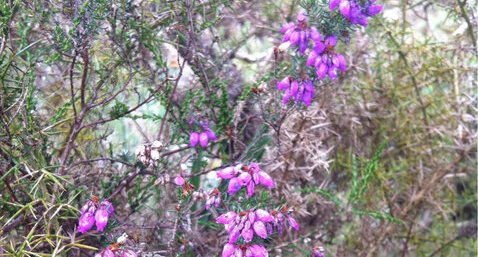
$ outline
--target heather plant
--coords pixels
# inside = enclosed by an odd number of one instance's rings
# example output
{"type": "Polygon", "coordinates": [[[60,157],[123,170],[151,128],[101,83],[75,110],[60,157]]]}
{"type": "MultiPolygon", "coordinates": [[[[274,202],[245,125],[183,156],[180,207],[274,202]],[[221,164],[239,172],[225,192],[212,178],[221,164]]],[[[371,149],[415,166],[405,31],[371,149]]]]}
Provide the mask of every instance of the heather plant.
{"type": "Polygon", "coordinates": [[[469,3],[458,1],[452,9],[430,2],[383,3],[372,0],[237,1],[137,1],[87,0],[53,1],[36,0],[0,2],[0,156],[0,256],[90,256],[101,257],[128,256],[259,256],[474,256],[476,249],[476,179],[472,178],[476,152],[476,130],[471,123],[476,113],[473,71],[477,59],[466,52],[476,52],[475,17],[469,3]],[[452,17],[451,28],[461,20],[467,25],[456,36],[462,45],[441,42],[425,32],[420,40],[406,20],[421,21],[421,15],[409,17],[415,7],[429,5],[452,17]],[[400,8],[403,23],[386,13],[400,8]]]}

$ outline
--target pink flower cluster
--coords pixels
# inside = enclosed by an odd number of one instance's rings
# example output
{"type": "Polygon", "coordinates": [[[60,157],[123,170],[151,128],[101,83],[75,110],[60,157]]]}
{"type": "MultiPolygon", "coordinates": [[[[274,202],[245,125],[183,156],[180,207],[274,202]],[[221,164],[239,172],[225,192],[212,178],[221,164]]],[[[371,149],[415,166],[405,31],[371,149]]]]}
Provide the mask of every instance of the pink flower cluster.
{"type": "Polygon", "coordinates": [[[198,143],[205,149],[208,145],[209,141],[213,141],[217,140],[217,138],[214,132],[209,126],[207,121],[202,121],[201,123],[200,121],[201,132],[197,132],[195,131],[191,133],[189,138],[191,147],[195,147],[198,143]]]}
{"type": "Polygon", "coordinates": [[[297,24],[291,22],[284,25],[279,31],[284,34],[282,42],[284,43],[288,43],[292,46],[299,45],[299,54],[304,54],[309,44],[309,39],[315,40],[318,37],[320,37],[320,35],[316,28],[308,26],[308,20],[306,15],[303,11],[297,15],[297,24]]]}
{"type": "Polygon", "coordinates": [[[230,179],[227,192],[231,195],[233,195],[239,191],[243,186],[246,187],[246,192],[248,197],[252,197],[254,193],[255,186],[260,184],[268,188],[274,188],[275,184],[271,177],[265,172],[261,169],[257,163],[251,162],[248,166],[246,165],[231,166],[216,172],[217,176],[222,179],[230,179]]]}
{"type": "Polygon", "coordinates": [[[95,256],[93,257],[135,257],[139,256],[133,251],[128,249],[119,248],[119,246],[118,244],[114,244],[112,245],[111,245],[99,253],[95,254],[95,256]]]}
{"type": "Polygon", "coordinates": [[[314,96],[315,90],[312,81],[308,79],[304,80],[294,80],[289,76],[287,76],[276,85],[279,90],[285,90],[283,97],[283,103],[286,105],[291,98],[297,102],[303,102],[306,106],[310,106],[311,103],[314,96]]]}
{"type": "MultiPolygon", "coordinates": [[[[225,229],[229,234],[228,244],[224,247],[222,256],[244,256],[242,255],[236,255],[240,252],[242,254],[245,250],[247,257],[247,251],[248,247],[253,247],[250,249],[263,249],[262,254],[260,255],[249,255],[252,256],[267,256],[267,252],[263,246],[245,245],[245,248],[235,244],[235,243],[241,236],[245,243],[248,243],[252,241],[255,235],[263,239],[265,239],[272,234],[275,228],[281,235],[284,227],[284,214],[290,226],[297,231],[299,230],[299,226],[295,219],[289,214],[286,207],[283,207],[282,212],[272,211],[270,213],[262,209],[243,211],[238,213],[231,211],[223,214],[216,218],[216,223],[225,225],[225,229]]],[[[254,253],[258,251],[251,251],[254,253]]]]}
{"type": "Polygon", "coordinates": [[[222,200],[220,191],[216,188],[214,188],[208,196],[208,198],[206,201],[206,207],[205,205],[206,210],[209,210],[212,205],[214,204],[215,207],[218,208],[222,200]]]}
{"type": "Polygon", "coordinates": [[[323,41],[319,39],[314,41],[314,48],[310,53],[307,60],[307,66],[314,66],[316,70],[317,78],[320,80],[324,79],[327,74],[330,80],[334,80],[337,76],[337,71],[339,70],[345,73],[346,69],[346,62],[344,56],[340,54],[335,53],[334,48],[337,42],[337,38],[334,36],[329,36],[323,41]]]}
{"type": "Polygon", "coordinates": [[[312,257],[325,257],[325,251],[323,247],[319,246],[314,246],[312,252],[312,257]]]}
{"type": "Polygon", "coordinates": [[[92,228],[96,222],[97,231],[103,231],[107,224],[110,215],[112,215],[114,211],[112,204],[108,200],[104,200],[99,203],[99,197],[93,196],[91,200],[86,203],[81,209],[81,215],[79,220],[78,231],[84,234],[92,228]]]}
{"type": "Polygon", "coordinates": [[[243,244],[239,245],[228,243],[223,247],[222,257],[268,257],[268,253],[266,248],[264,246],[256,244],[243,244]]]}
{"type": "Polygon", "coordinates": [[[383,8],[382,5],[375,4],[376,0],[364,0],[360,1],[354,0],[330,0],[329,7],[331,11],[335,10],[338,6],[340,12],[350,23],[355,24],[359,24],[363,26],[367,26],[368,22],[367,18],[374,16],[381,12],[383,8]]]}

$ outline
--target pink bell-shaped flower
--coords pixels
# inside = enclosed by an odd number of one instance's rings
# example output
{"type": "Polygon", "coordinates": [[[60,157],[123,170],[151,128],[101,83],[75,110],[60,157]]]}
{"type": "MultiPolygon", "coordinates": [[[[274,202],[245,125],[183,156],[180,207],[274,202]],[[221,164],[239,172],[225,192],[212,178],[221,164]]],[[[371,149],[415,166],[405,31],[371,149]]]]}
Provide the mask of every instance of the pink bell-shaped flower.
{"type": "Polygon", "coordinates": [[[208,136],[207,132],[201,132],[199,135],[199,141],[202,147],[205,148],[208,146],[209,137],[208,136]]]}
{"type": "Polygon", "coordinates": [[[272,178],[266,173],[263,171],[258,171],[259,179],[260,184],[264,185],[265,187],[272,188],[274,187],[274,182],[272,178]]]}
{"type": "Polygon", "coordinates": [[[299,231],[299,226],[297,222],[294,218],[289,215],[287,215],[287,220],[289,224],[294,230],[299,231]]]}
{"type": "Polygon", "coordinates": [[[199,141],[199,134],[196,132],[192,132],[190,135],[190,145],[191,147],[195,147],[199,141]]]}
{"type": "Polygon", "coordinates": [[[81,216],[79,220],[78,231],[82,233],[83,234],[90,230],[93,226],[95,222],[95,218],[92,212],[87,212],[82,215],[81,216]]]}
{"type": "Polygon", "coordinates": [[[223,248],[222,257],[229,257],[233,256],[234,253],[236,249],[236,245],[235,244],[227,243],[223,248]]]}
{"type": "Polygon", "coordinates": [[[259,209],[255,211],[255,216],[256,214],[257,219],[263,222],[273,222],[274,220],[271,214],[265,210],[259,209]]]}
{"type": "Polygon", "coordinates": [[[232,195],[239,191],[241,189],[242,185],[239,181],[239,179],[237,178],[233,178],[229,181],[228,188],[228,194],[232,195]]]}
{"type": "Polygon", "coordinates": [[[174,182],[177,186],[181,186],[184,185],[185,181],[185,179],[180,175],[179,175],[174,178],[174,182]]]}
{"type": "Polygon", "coordinates": [[[236,219],[237,215],[235,212],[231,211],[228,212],[223,214],[216,218],[216,223],[223,224],[227,224],[236,219]]]}
{"type": "Polygon", "coordinates": [[[103,231],[107,224],[109,215],[107,211],[104,209],[100,209],[96,211],[95,218],[96,223],[97,231],[103,231]]]}
{"type": "Polygon", "coordinates": [[[236,176],[238,172],[236,168],[231,166],[226,168],[225,168],[221,170],[216,171],[217,176],[222,179],[228,179],[232,178],[236,176]]]}
{"type": "Polygon", "coordinates": [[[267,237],[267,233],[265,225],[262,221],[255,221],[253,225],[254,232],[260,237],[264,239],[268,238],[267,237]]]}

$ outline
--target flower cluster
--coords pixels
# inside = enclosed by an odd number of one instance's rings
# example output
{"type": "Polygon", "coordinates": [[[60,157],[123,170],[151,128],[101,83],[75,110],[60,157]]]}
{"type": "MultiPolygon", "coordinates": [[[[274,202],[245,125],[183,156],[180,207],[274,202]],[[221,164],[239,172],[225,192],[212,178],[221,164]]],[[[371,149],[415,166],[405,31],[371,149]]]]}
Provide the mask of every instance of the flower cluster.
{"type": "Polygon", "coordinates": [[[228,243],[223,247],[222,257],[243,257],[241,256],[250,257],[268,257],[268,253],[266,248],[264,246],[256,244],[241,244],[239,245],[228,243]]]}
{"type": "Polygon", "coordinates": [[[216,172],[217,176],[222,179],[230,179],[227,192],[231,195],[233,195],[239,191],[243,186],[246,187],[246,192],[248,197],[252,197],[254,193],[255,186],[260,184],[268,188],[274,188],[275,184],[271,177],[261,169],[257,163],[252,162],[248,165],[231,166],[216,172]]]}
{"type": "Polygon", "coordinates": [[[315,40],[320,35],[317,30],[313,27],[309,27],[307,18],[305,13],[301,12],[297,17],[297,24],[291,22],[284,25],[279,31],[284,34],[283,41],[282,39],[283,44],[294,46],[298,45],[300,54],[304,54],[304,53],[307,48],[309,44],[309,39],[315,40]]]}
{"type": "Polygon", "coordinates": [[[135,257],[139,256],[133,251],[128,249],[123,249],[121,248],[115,249],[116,246],[109,246],[109,247],[105,249],[99,253],[95,254],[95,256],[93,257],[135,257]]]}
{"type": "Polygon", "coordinates": [[[93,196],[91,200],[86,203],[81,209],[81,215],[79,220],[78,231],[84,234],[92,228],[96,222],[97,231],[103,231],[107,224],[110,215],[112,215],[114,211],[112,204],[107,200],[99,201],[98,197],[93,196]]]}
{"type": "MultiPolygon", "coordinates": [[[[268,235],[271,235],[275,228],[281,235],[284,224],[284,214],[287,219],[290,226],[298,231],[299,229],[298,223],[295,220],[289,213],[285,207],[283,207],[281,212],[273,211],[270,213],[262,209],[243,211],[237,213],[233,211],[230,211],[216,218],[216,223],[225,225],[225,229],[229,234],[229,239],[223,250],[223,256],[244,256],[242,255],[232,255],[237,251],[241,252],[246,251],[247,254],[247,247],[251,247],[251,245],[235,245],[235,243],[239,238],[241,236],[244,242],[248,243],[252,241],[254,236],[255,235],[263,239],[266,239],[268,235]]],[[[249,255],[252,256],[267,256],[267,252],[263,246],[258,245],[257,250],[261,249],[261,255],[249,255]]]]}
{"type": "Polygon", "coordinates": [[[273,217],[266,210],[259,209],[255,211],[243,211],[238,214],[232,211],[223,214],[216,218],[216,223],[225,225],[225,228],[229,234],[229,243],[235,243],[241,235],[245,242],[247,243],[252,241],[254,234],[264,239],[268,238],[267,237],[267,233],[266,224],[272,222],[273,222],[273,217]]]}
{"type": "Polygon", "coordinates": [[[325,257],[325,251],[323,247],[319,246],[314,246],[312,252],[312,257],[325,257]]]}
{"type": "Polygon", "coordinates": [[[209,141],[213,141],[217,140],[217,138],[214,132],[209,126],[207,121],[201,121],[200,123],[201,131],[199,132],[193,131],[195,132],[191,132],[189,138],[191,147],[195,147],[198,143],[205,149],[208,145],[209,141]]]}
{"type": "Polygon", "coordinates": [[[277,87],[280,90],[285,90],[283,97],[283,103],[286,105],[291,98],[297,102],[303,102],[306,106],[310,106],[315,93],[315,90],[312,81],[308,79],[297,81],[299,80],[293,80],[289,75],[282,80],[278,82],[277,87]]]}
{"type": "Polygon", "coordinates": [[[102,250],[100,253],[96,253],[94,257],[137,257],[138,255],[132,250],[126,248],[125,244],[127,240],[128,236],[127,234],[124,234],[118,238],[115,244],[113,244],[109,245],[106,249],[102,250]]]}
{"type": "Polygon", "coordinates": [[[380,5],[375,4],[376,0],[368,0],[364,1],[352,0],[330,0],[329,7],[331,11],[335,10],[338,6],[340,12],[350,23],[355,24],[359,24],[363,26],[367,26],[368,22],[367,18],[374,16],[381,12],[383,7],[380,5]]]}
{"type": "Polygon", "coordinates": [[[317,78],[320,80],[324,79],[327,74],[330,80],[334,80],[337,76],[337,70],[344,72],[346,71],[346,64],[344,56],[340,54],[335,53],[334,48],[337,42],[337,38],[334,36],[328,36],[324,41],[320,40],[314,41],[314,48],[310,53],[307,60],[307,66],[314,66],[316,70],[317,78]]]}
{"type": "Polygon", "coordinates": [[[222,200],[220,191],[216,188],[214,188],[208,196],[208,198],[206,201],[206,207],[205,205],[206,210],[209,210],[212,205],[214,204],[215,207],[218,208],[222,200]]]}

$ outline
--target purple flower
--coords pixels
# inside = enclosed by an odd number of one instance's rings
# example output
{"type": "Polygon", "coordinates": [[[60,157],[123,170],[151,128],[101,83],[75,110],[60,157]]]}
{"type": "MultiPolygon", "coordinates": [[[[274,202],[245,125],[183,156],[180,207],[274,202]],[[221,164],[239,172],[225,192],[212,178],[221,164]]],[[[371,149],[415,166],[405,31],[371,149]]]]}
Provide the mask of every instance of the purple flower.
{"type": "Polygon", "coordinates": [[[227,191],[229,195],[233,195],[234,194],[240,190],[242,186],[242,184],[240,183],[238,178],[233,178],[229,181],[228,190],[229,191],[227,191]]]}
{"type": "Polygon", "coordinates": [[[265,210],[259,209],[255,211],[255,218],[256,216],[258,220],[265,222],[273,222],[273,218],[271,214],[265,210]]]}
{"type": "Polygon", "coordinates": [[[109,248],[105,249],[101,254],[101,257],[114,257],[116,256],[114,252],[110,249],[109,248]]]}
{"type": "Polygon", "coordinates": [[[228,194],[232,195],[238,192],[243,186],[246,187],[246,194],[248,197],[252,197],[254,193],[255,187],[260,184],[268,188],[272,188],[275,186],[272,178],[268,174],[261,170],[258,164],[251,162],[249,166],[243,165],[241,171],[240,168],[231,166],[216,172],[217,176],[223,179],[230,179],[227,190],[228,194]]]}
{"type": "Polygon", "coordinates": [[[229,179],[235,177],[239,172],[235,167],[231,166],[226,168],[225,168],[216,172],[217,176],[222,179],[229,179]]]}
{"type": "Polygon", "coordinates": [[[190,135],[190,145],[191,147],[195,147],[199,141],[199,134],[196,132],[192,132],[190,135]]]}
{"type": "Polygon", "coordinates": [[[88,201],[81,209],[81,215],[79,221],[78,229],[81,233],[85,233],[91,229],[96,222],[97,231],[103,231],[107,224],[109,216],[114,213],[114,208],[112,204],[108,200],[104,200],[99,203],[99,197],[93,196],[91,201],[88,201]]]}
{"type": "Polygon", "coordinates": [[[209,140],[213,141],[217,140],[217,138],[214,132],[213,130],[212,132],[212,130],[208,128],[206,131],[207,135],[209,140]]]}
{"type": "Polygon", "coordinates": [[[235,244],[227,243],[223,248],[222,257],[228,257],[233,256],[234,253],[237,247],[235,244]]]}
{"type": "Polygon", "coordinates": [[[363,1],[353,0],[330,0],[329,7],[331,11],[335,10],[338,6],[340,12],[350,23],[355,24],[359,24],[363,26],[367,26],[368,24],[367,18],[374,16],[381,12],[383,8],[382,5],[375,5],[376,0],[367,0],[363,1]]]}
{"type": "Polygon", "coordinates": [[[243,229],[241,234],[245,242],[251,242],[254,234],[249,221],[245,221],[248,222],[249,226],[248,227],[243,229]]]}
{"type": "Polygon", "coordinates": [[[96,226],[98,231],[103,231],[107,224],[109,215],[107,211],[104,209],[99,209],[98,211],[97,209],[95,216],[96,226]]]}
{"type": "Polygon", "coordinates": [[[314,246],[312,252],[312,257],[325,257],[324,251],[323,247],[318,246],[314,246]]]}
{"type": "Polygon", "coordinates": [[[309,44],[309,39],[315,39],[320,38],[320,35],[316,29],[308,26],[308,20],[305,13],[302,12],[297,15],[297,24],[293,23],[293,22],[283,25],[279,32],[284,34],[282,42],[285,43],[289,42],[291,46],[299,46],[299,53],[303,55],[309,44]]]}
{"type": "Polygon", "coordinates": [[[78,231],[82,233],[83,234],[90,230],[93,226],[95,222],[95,218],[93,212],[86,212],[80,216],[78,228],[78,231]]]}
{"type": "Polygon", "coordinates": [[[284,223],[284,217],[282,213],[278,212],[273,210],[272,212],[271,210],[271,215],[272,215],[274,220],[273,221],[273,225],[275,229],[277,229],[279,235],[282,235],[283,231],[284,223]]]}
{"type": "Polygon", "coordinates": [[[222,200],[220,192],[217,188],[214,188],[210,194],[208,199],[206,202],[206,210],[209,210],[212,205],[213,205],[217,208],[218,208],[222,200]]]}
{"type": "Polygon", "coordinates": [[[224,257],[268,257],[268,253],[266,248],[264,246],[256,244],[244,244],[238,245],[230,243],[229,243],[224,246],[223,251],[221,256],[224,257]]]}
{"type": "Polygon", "coordinates": [[[230,223],[236,219],[237,215],[235,212],[231,211],[227,212],[228,213],[223,214],[216,218],[216,223],[221,224],[226,224],[230,223]]]}
{"type": "Polygon", "coordinates": [[[225,224],[225,230],[229,233],[229,237],[228,241],[230,244],[234,243],[238,240],[241,235],[246,243],[253,241],[254,234],[261,238],[266,239],[268,234],[267,224],[274,222],[272,216],[265,210],[260,209],[255,211],[250,210],[246,211],[242,211],[238,214],[231,211],[221,215],[216,218],[216,223],[221,224],[225,224]]]}
{"type": "Polygon", "coordinates": [[[208,146],[209,136],[208,138],[208,133],[204,132],[201,132],[199,135],[199,141],[202,147],[205,148],[208,146]]]}
{"type": "Polygon", "coordinates": [[[233,243],[236,242],[240,235],[241,229],[240,227],[236,225],[232,230],[229,235],[229,243],[233,243]]]}
{"type": "Polygon", "coordinates": [[[195,147],[198,143],[205,149],[208,145],[209,141],[213,141],[217,140],[217,138],[213,130],[209,127],[208,122],[209,121],[201,121],[200,123],[201,131],[199,132],[194,132],[190,133],[190,145],[191,147],[195,147]]]}
{"type": "Polygon", "coordinates": [[[110,215],[114,213],[114,208],[112,204],[112,203],[107,200],[103,200],[100,204],[100,208],[102,208],[106,210],[110,215]]]}
{"type": "Polygon", "coordinates": [[[285,206],[283,206],[280,211],[281,212],[277,211],[274,210],[270,213],[273,219],[272,223],[275,229],[277,229],[279,235],[281,235],[283,231],[283,228],[285,224],[285,220],[286,218],[288,223],[294,230],[299,231],[299,225],[295,219],[290,215],[291,211],[285,206]]]}
{"type": "Polygon", "coordinates": [[[267,233],[265,225],[263,222],[258,220],[259,221],[254,222],[253,227],[255,234],[256,234],[260,237],[264,239],[268,238],[267,237],[267,233]]]}
{"type": "Polygon", "coordinates": [[[180,175],[179,175],[174,178],[174,182],[177,186],[181,186],[184,185],[185,181],[185,179],[180,175]]]}
{"type": "MultiPolygon", "coordinates": [[[[337,38],[334,36],[328,36],[324,42],[320,41],[315,41],[315,45],[313,50],[309,55],[307,62],[307,66],[315,66],[316,70],[317,78],[320,80],[324,79],[327,75],[332,81],[336,78],[337,74],[337,70],[344,72],[346,71],[346,64],[345,59],[342,55],[335,53],[334,48],[337,42],[337,38]]],[[[310,98],[308,94],[306,98],[308,102],[310,98]]],[[[307,85],[309,88],[314,86],[310,85],[307,85]]],[[[312,92],[312,98],[313,96],[313,90],[312,92]]]]}
{"type": "Polygon", "coordinates": [[[299,231],[299,226],[297,222],[292,216],[288,215],[286,215],[287,219],[287,220],[289,224],[294,230],[299,231]]]}
{"type": "Polygon", "coordinates": [[[96,208],[95,205],[93,201],[89,201],[84,205],[83,205],[80,211],[81,216],[82,215],[88,211],[93,212],[97,209],[96,208]]]}
{"type": "Polygon", "coordinates": [[[246,257],[268,257],[268,253],[267,249],[263,246],[261,245],[255,244],[247,247],[246,252],[246,257]]]}
{"type": "MultiPolygon", "coordinates": [[[[291,80],[289,76],[277,83],[277,88],[280,90],[285,90],[283,97],[283,104],[287,104],[291,98],[297,102],[303,102],[306,106],[310,106],[315,93],[315,90],[312,81],[307,79],[299,81],[295,80],[291,80]]],[[[316,51],[312,51],[310,55],[316,55],[316,51]]]]}

